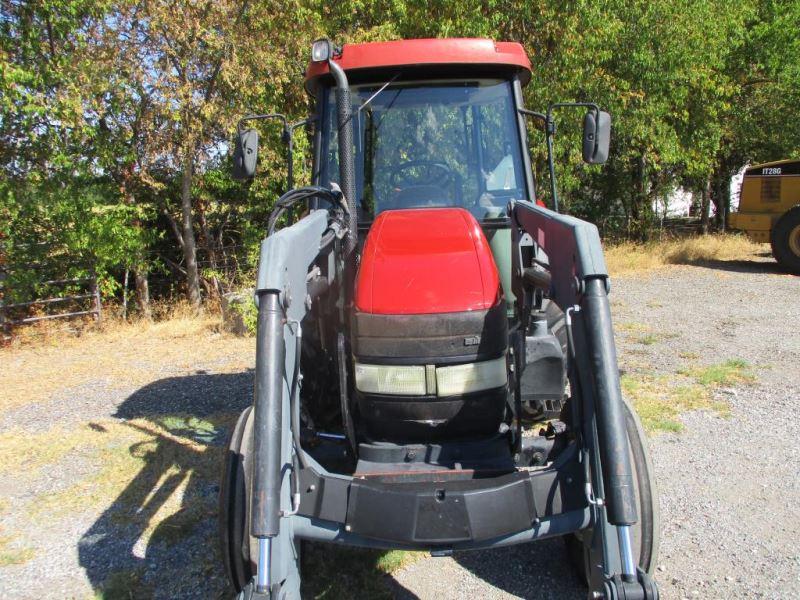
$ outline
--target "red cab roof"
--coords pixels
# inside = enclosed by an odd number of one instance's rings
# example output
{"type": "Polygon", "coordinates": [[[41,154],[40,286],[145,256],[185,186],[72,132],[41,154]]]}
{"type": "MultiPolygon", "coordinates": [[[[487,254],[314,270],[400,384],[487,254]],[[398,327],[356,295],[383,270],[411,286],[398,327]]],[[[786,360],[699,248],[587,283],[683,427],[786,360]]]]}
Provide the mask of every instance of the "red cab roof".
{"type": "MultiPolygon", "coordinates": [[[[335,59],[345,71],[351,71],[397,67],[418,67],[451,65],[494,66],[518,71],[523,85],[530,81],[531,63],[522,45],[515,42],[495,42],[489,39],[471,38],[452,38],[450,39],[417,39],[344,45],[341,56],[335,59]]],[[[311,89],[315,80],[329,73],[328,64],[324,62],[312,63],[308,67],[306,73],[306,88],[311,89]]]]}

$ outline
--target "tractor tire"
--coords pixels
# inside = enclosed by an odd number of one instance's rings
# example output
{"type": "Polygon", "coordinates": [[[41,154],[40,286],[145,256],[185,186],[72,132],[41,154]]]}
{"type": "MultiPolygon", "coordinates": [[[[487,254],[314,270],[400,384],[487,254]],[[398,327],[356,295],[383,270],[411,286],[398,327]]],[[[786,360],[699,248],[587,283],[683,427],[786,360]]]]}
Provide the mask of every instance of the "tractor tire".
{"type": "Polygon", "coordinates": [[[660,543],[660,513],[658,496],[653,467],[646,441],[646,435],[638,415],[627,400],[623,400],[626,424],[635,474],[636,493],[639,511],[639,521],[632,529],[632,540],[633,548],[639,550],[638,563],[639,567],[648,574],[652,575],[656,565],[660,543]]]}
{"type": "MultiPolygon", "coordinates": [[[[652,575],[656,565],[660,541],[660,515],[656,483],[644,432],[640,419],[628,401],[623,399],[626,428],[628,436],[634,475],[636,501],[639,519],[637,523],[631,527],[632,545],[638,565],[645,572],[652,575]]],[[[582,582],[588,585],[590,530],[564,536],[568,557],[582,582]]]]}
{"type": "Polygon", "coordinates": [[[250,461],[250,440],[252,436],[251,419],[252,407],[248,407],[240,415],[231,433],[223,461],[219,497],[219,537],[225,572],[232,586],[239,594],[251,580],[253,575],[250,558],[250,542],[248,532],[250,461]]]}
{"type": "Polygon", "coordinates": [[[800,274],[800,204],[789,210],[778,220],[771,233],[771,242],[772,254],[780,266],[789,272],[795,274],[800,274]]]}

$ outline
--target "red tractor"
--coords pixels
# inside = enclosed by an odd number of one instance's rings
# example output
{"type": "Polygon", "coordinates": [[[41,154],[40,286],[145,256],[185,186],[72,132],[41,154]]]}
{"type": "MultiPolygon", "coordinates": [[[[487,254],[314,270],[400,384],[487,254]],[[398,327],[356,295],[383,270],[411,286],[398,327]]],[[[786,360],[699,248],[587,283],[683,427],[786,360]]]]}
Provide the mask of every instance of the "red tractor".
{"type": "Polygon", "coordinates": [[[259,134],[242,124],[253,119],[281,119],[291,161],[291,134],[298,125],[313,125],[313,186],[290,190],[277,201],[262,245],[256,290],[258,317],[254,404],[243,412],[232,434],[221,487],[221,538],[227,574],[242,598],[300,598],[301,540],[376,548],[421,549],[438,555],[512,545],[560,535],[588,584],[590,598],[658,598],[652,574],[657,552],[657,504],[643,432],[635,414],[622,398],[608,299],[609,279],[596,226],[558,212],[552,152],[555,110],[574,106],[584,109],[583,159],[602,164],[608,155],[611,117],[592,103],[559,103],[540,114],[524,109],[522,89],[530,80],[530,63],[521,45],[478,39],[439,39],[357,44],[336,48],[327,40],[315,41],[305,83],[316,109],[309,120],[290,125],[282,115],[255,115],[241,120],[234,153],[235,176],[248,179],[255,174],[259,134]],[[537,204],[525,122],[531,117],[542,123],[549,150],[553,209],[537,204]],[[303,218],[280,228],[296,206],[303,218]]]}

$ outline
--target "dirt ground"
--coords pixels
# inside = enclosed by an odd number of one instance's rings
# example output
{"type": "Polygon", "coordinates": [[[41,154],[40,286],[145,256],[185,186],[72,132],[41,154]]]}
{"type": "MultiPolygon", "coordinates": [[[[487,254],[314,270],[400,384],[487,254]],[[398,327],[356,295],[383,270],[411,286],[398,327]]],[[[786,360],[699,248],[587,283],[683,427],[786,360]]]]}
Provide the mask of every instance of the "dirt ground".
{"type": "MultiPolygon", "coordinates": [[[[146,327],[123,327],[78,338],[0,349],[0,596],[9,598],[228,598],[216,545],[217,470],[226,434],[236,414],[251,401],[253,340],[219,333],[213,320],[178,320],[146,327]]],[[[648,273],[617,278],[612,283],[612,303],[625,387],[647,415],[652,453],[661,494],[662,546],[656,574],[664,598],[793,598],[800,582],[800,511],[796,504],[800,486],[800,278],[781,274],[769,258],[759,254],[744,260],[712,261],[693,266],[664,266],[648,273]]],[[[350,585],[349,572],[320,570],[334,587],[317,584],[311,595],[318,597],[429,598],[583,598],[586,593],[567,566],[559,539],[537,544],[443,558],[423,558],[388,575],[378,556],[358,554],[351,564],[370,588],[350,585]]]]}

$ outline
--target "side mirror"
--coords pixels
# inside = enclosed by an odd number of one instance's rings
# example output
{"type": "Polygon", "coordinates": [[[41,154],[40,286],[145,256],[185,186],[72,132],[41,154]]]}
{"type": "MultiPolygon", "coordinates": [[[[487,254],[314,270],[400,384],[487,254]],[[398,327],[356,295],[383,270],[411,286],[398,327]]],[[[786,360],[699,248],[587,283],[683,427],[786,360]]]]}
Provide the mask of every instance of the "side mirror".
{"type": "Polygon", "coordinates": [[[236,180],[246,180],[255,176],[257,162],[259,135],[257,130],[253,129],[248,129],[243,131],[238,132],[235,141],[232,176],[236,180]]]}
{"type": "Polygon", "coordinates": [[[586,115],[584,119],[583,136],[583,149],[582,153],[584,162],[591,164],[601,164],[605,163],[608,157],[609,151],[611,127],[611,118],[608,112],[590,110],[586,115]]]}

